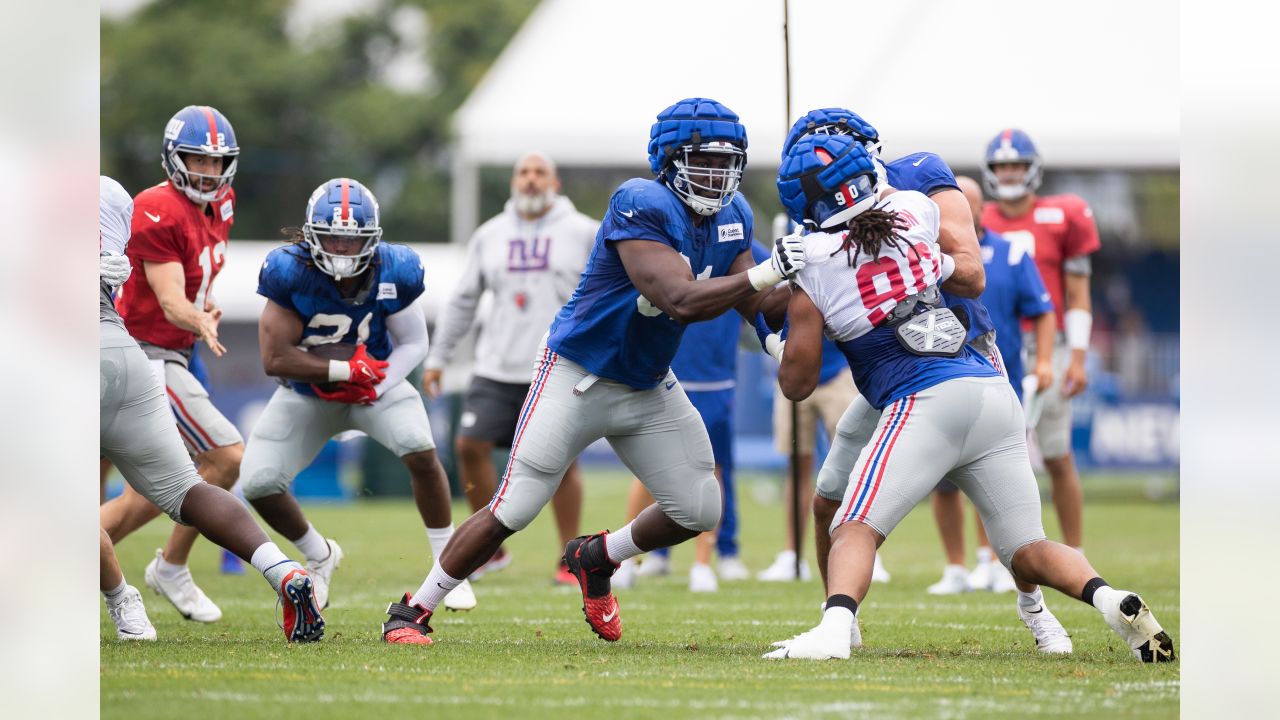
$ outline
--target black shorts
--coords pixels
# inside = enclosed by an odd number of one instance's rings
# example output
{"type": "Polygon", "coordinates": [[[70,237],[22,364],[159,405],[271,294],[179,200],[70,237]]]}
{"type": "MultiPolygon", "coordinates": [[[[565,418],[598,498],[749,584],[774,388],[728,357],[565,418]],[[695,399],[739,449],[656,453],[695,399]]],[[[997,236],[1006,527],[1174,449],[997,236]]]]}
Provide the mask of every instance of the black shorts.
{"type": "Polygon", "coordinates": [[[464,396],[462,412],[460,417],[458,435],[466,438],[494,443],[498,447],[511,447],[521,409],[530,388],[530,384],[504,383],[474,376],[464,396]]]}

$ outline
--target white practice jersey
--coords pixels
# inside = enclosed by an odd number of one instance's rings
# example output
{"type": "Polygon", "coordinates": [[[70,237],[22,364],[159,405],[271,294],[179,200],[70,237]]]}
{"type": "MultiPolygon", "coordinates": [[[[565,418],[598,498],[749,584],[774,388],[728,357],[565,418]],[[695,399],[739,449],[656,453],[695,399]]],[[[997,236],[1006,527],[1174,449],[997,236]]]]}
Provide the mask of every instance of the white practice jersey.
{"type": "MultiPolygon", "coordinates": [[[[100,252],[115,255],[124,255],[129,241],[134,204],[132,198],[119,182],[107,176],[100,176],[100,252]]],[[[100,321],[111,322],[123,326],[123,321],[114,306],[111,288],[100,280],[100,321]]]]}
{"type": "Polygon", "coordinates": [[[498,382],[528,384],[531,380],[531,363],[555,315],[573,294],[594,244],[599,222],[577,211],[569,199],[561,195],[545,216],[531,222],[521,217],[509,200],[503,212],[478,228],[470,241],[465,269],[449,303],[440,311],[426,368],[443,368],[475,320],[479,302],[485,291],[493,294],[486,314],[479,318],[480,328],[476,346],[475,375],[498,382]]]}
{"type": "Polygon", "coordinates": [[[857,252],[854,267],[849,266],[848,257],[856,252],[852,247],[847,255],[841,248],[847,233],[814,233],[805,237],[806,265],[795,278],[800,287],[809,295],[825,319],[827,334],[836,341],[848,341],[861,336],[882,323],[898,302],[940,282],[941,252],[937,243],[940,212],[933,200],[917,191],[898,191],[887,196],[883,209],[894,211],[907,226],[898,243],[883,243],[876,259],[864,252],[857,252]]]}

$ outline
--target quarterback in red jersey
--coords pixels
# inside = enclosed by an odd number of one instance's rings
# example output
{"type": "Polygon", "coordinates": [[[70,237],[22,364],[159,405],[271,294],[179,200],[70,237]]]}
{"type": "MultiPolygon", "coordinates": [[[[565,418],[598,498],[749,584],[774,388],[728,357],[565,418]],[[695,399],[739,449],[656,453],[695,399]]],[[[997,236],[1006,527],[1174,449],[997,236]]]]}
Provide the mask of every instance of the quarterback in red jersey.
{"type": "MultiPolygon", "coordinates": [[[[1048,388],[1040,388],[1041,403],[1028,403],[1028,424],[1034,426],[1039,447],[1052,482],[1053,500],[1067,546],[1082,548],[1082,492],[1071,452],[1071,398],[1083,391],[1088,381],[1085,365],[1092,324],[1090,292],[1091,254],[1101,247],[1091,208],[1082,198],[1069,194],[1041,197],[1035,193],[1041,182],[1041,159],[1029,136],[1021,130],[1007,129],[998,134],[987,146],[983,176],[985,188],[994,199],[984,207],[983,224],[1012,242],[1011,253],[1031,253],[1054,305],[1058,332],[1054,350],[1054,383],[1048,388]],[[1037,419],[1036,404],[1042,405],[1037,419]]],[[[1024,342],[1024,347],[1035,348],[1034,342],[1024,342]]],[[[1027,362],[1034,366],[1033,356],[1027,362]]]]}
{"type": "MultiPolygon", "coordinates": [[[[143,271],[133,273],[116,300],[129,334],[135,337],[164,385],[179,431],[205,482],[229,489],[237,482],[244,441],[235,426],[213,406],[206,390],[187,368],[196,342],[203,341],[217,358],[226,353],[217,336],[221,312],[212,300],[211,284],[223,265],[229,231],[234,221],[235,196],[231,188],[239,152],[231,124],[218,110],[205,106],[189,106],[176,113],[164,130],[162,161],[168,180],[136,196],[128,255],[133,266],[143,271]]],[[[168,599],[188,619],[211,623],[221,617],[221,611],[195,584],[185,563],[198,534],[194,528],[177,526],[163,551],[145,568],[145,583],[168,599]]],[[[127,487],[124,495],[102,506],[100,521],[115,543],[158,515],[160,510],[127,487]]]]}

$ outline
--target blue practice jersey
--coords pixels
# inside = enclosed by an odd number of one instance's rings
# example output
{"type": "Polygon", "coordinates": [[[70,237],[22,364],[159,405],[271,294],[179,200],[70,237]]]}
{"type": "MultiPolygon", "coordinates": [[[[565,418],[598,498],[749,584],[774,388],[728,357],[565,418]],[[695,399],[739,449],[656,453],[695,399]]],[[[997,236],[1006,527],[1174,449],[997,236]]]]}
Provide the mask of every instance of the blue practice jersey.
{"type": "Polygon", "coordinates": [[[1022,341],[1019,319],[1053,312],[1053,305],[1033,258],[1024,252],[1011,256],[1012,245],[1000,235],[985,229],[980,244],[986,275],[986,287],[980,299],[989,311],[997,332],[996,337],[997,346],[1003,358],[1009,378],[1020,399],[1024,372],[1021,355],[1022,341]]]}
{"type": "Polygon", "coordinates": [[[742,321],[741,316],[735,311],[730,310],[716,319],[688,324],[670,367],[683,384],[694,383],[733,383],[736,377],[737,365],[737,347],[742,321]]]}
{"type": "Polygon", "coordinates": [[[552,322],[548,342],[550,349],[584,367],[592,373],[642,390],[654,387],[665,377],[687,326],[677,323],[640,295],[628,276],[614,242],[633,239],[661,242],[683,255],[697,280],[726,275],[738,255],[750,248],[754,220],[748,202],[738,193],[727,208],[695,225],[680,198],[658,180],[629,179],[612,196],[587,265],[574,294],[552,322]]]}
{"type": "MultiPolygon", "coordinates": [[[[365,344],[369,355],[384,361],[392,352],[392,341],[386,326],[386,317],[409,307],[424,291],[423,269],[420,256],[407,246],[379,242],[375,257],[364,275],[364,282],[354,297],[346,298],[340,294],[335,280],[315,266],[307,249],[300,245],[289,245],[271,250],[260,271],[258,293],[299,316],[305,325],[301,345],[310,346],[332,343],[365,344]]],[[[303,394],[315,395],[309,384],[290,380],[289,387],[303,394]]]]}
{"type": "MultiPolygon", "coordinates": [[[[945,189],[959,189],[954,175],[943,159],[932,153],[922,152],[908,155],[886,164],[888,182],[892,187],[902,190],[916,190],[928,196],[945,189]]],[[[957,296],[942,291],[943,303],[949,307],[962,306],[969,317],[969,330],[967,339],[971,341],[995,328],[987,309],[979,300],[957,296]]]]}

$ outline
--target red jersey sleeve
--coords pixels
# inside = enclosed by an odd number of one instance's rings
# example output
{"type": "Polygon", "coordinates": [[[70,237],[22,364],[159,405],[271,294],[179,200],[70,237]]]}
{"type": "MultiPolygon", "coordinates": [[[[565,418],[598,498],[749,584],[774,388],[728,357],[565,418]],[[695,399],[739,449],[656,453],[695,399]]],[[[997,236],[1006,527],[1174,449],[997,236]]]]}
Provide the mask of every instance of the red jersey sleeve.
{"type": "Polygon", "coordinates": [[[1064,203],[1068,225],[1067,231],[1063,243],[1063,259],[1088,255],[1100,249],[1100,241],[1092,210],[1082,198],[1071,196],[1071,203],[1064,203]]]}

